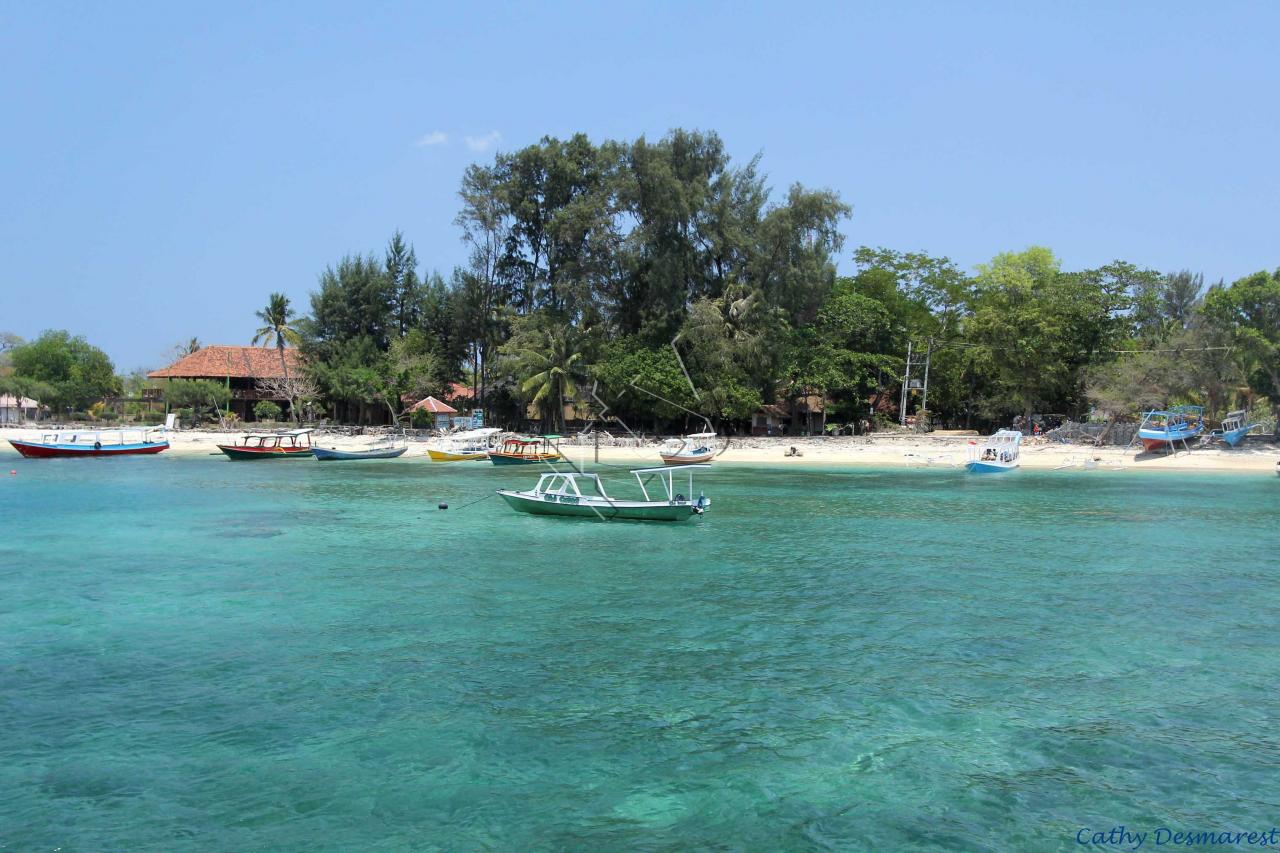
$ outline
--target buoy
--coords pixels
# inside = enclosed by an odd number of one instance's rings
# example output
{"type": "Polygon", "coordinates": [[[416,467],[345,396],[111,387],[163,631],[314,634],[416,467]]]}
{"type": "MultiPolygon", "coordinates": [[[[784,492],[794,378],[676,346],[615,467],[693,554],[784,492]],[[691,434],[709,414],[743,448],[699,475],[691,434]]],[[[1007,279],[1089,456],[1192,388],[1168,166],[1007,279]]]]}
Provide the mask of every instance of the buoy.
{"type": "Polygon", "coordinates": [[[10,474],[15,476],[17,475],[17,471],[16,470],[12,470],[11,469],[10,474]]]}
{"type": "Polygon", "coordinates": [[[441,510],[447,510],[448,508],[448,503],[444,502],[442,502],[438,504],[438,509],[441,510]]]}

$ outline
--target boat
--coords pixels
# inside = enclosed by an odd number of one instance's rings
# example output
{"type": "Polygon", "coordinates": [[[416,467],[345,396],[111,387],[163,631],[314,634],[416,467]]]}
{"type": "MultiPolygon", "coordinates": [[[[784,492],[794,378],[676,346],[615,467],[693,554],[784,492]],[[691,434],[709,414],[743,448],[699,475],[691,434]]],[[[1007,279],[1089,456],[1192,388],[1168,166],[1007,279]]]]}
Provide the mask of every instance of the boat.
{"type": "Polygon", "coordinates": [[[975,442],[969,444],[969,452],[965,467],[970,473],[1000,473],[1015,469],[1019,466],[1020,443],[1024,435],[1019,431],[1002,429],[987,438],[986,442],[980,445],[975,442]]]}
{"type": "Polygon", "coordinates": [[[1246,410],[1236,410],[1228,413],[1222,422],[1220,430],[1216,430],[1211,433],[1212,436],[1221,440],[1232,447],[1236,447],[1243,441],[1245,436],[1258,426],[1258,424],[1245,424],[1247,414],[1246,410]]]}
{"type": "Polygon", "coordinates": [[[264,433],[252,433],[244,435],[239,443],[231,445],[216,445],[226,456],[233,460],[294,459],[313,459],[310,437],[312,429],[296,429],[264,433]]]}
{"type": "Polygon", "coordinates": [[[558,434],[539,437],[513,437],[505,439],[498,448],[489,452],[489,457],[494,465],[520,465],[558,462],[563,461],[563,457],[551,442],[559,438],[558,434]]]}
{"type": "Polygon", "coordinates": [[[338,461],[398,458],[408,451],[407,445],[376,447],[363,450],[341,450],[333,448],[312,447],[312,453],[318,461],[338,461]]]}
{"type": "Polygon", "coordinates": [[[1204,430],[1203,407],[1189,405],[1174,407],[1168,410],[1160,410],[1145,412],[1138,431],[1138,436],[1147,452],[1164,449],[1174,449],[1177,443],[1181,442],[1185,449],[1187,440],[1201,435],[1204,430]]]}
{"type": "Polygon", "coordinates": [[[152,428],[74,431],[56,431],[43,433],[38,442],[10,438],[9,443],[23,456],[28,458],[81,457],[107,457],[137,455],[154,455],[170,448],[166,432],[161,426],[152,428]]]}
{"type": "Polygon", "coordinates": [[[717,436],[714,432],[705,432],[669,439],[659,448],[659,454],[666,465],[702,464],[711,463],[717,452],[710,442],[717,436]]]}
{"type": "Polygon", "coordinates": [[[428,457],[434,462],[481,461],[488,459],[490,438],[502,430],[495,428],[481,428],[441,437],[427,447],[428,457]]]}
{"type": "Polygon", "coordinates": [[[644,500],[619,500],[608,495],[598,475],[578,472],[554,472],[542,474],[533,489],[524,491],[501,489],[496,492],[516,511],[529,514],[595,518],[602,520],[622,519],[656,521],[679,521],[704,512],[710,507],[710,500],[702,493],[693,499],[693,471],[711,466],[691,464],[682,466],[636,469],[631,471],[638,481],[644,500]],[[687,475],[687,492],[676,492],[675,477],[678,473],[682,479],[687,475]],[[656,485],[659,490],[656,499],[650,495],[649,488],[656,485]]]}

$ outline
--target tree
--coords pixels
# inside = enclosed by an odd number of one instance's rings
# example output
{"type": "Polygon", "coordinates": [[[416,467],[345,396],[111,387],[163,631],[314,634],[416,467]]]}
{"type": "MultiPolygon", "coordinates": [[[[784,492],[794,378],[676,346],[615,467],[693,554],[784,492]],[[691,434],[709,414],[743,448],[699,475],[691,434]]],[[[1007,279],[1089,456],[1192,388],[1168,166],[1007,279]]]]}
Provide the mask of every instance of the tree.
{"type": "Polygon", "coordinates": [[[1227,288],[1217,287],[1211,289],[1204,300],[1204,313],[1209,320],[1217,324],[1230,336],[1238,350],[1239,362],[1253,392],[1268,397],[1274,414],[1280,417],[1280,269],[1270,273],[1261,271],[1240,279],[1227,288]]]}
{"type": "Polygon", "coordinates": [[[92,403],[119,392],[121,384],[107,355],[80,336],[73,337],[67,331],[46,331],[33,341],[13,348],[10,352],[13,378],[41,383],[42,394],[40,401],[55,411],[86,408],[92,403]]]}
{"type": "Polygon", "coordinates": [[[222,383],[209,380],[179,380],[167,381],[164,391],[167,404],[173,409],[190,409],[194,418],[205,418],[222,422],[230,399],[230,390],[222,383]]]}
{"type": "MultiPolygon", "coordinates": [[[[262,342],[271,342],[274,338],[274,345],[278,351],[283,377],[287,382],[289,374],[285,351],[286,345],[298,345],[301,340],[300,332],[290,323],[296,314],[291,307],[289,297],[280,293],[271,293],[266,307],[255,314],[265,324],[255,332],[251,343],[255,346],[262,342]]],[[[295,423],[300,422],[294,397],[290,397],[290,407],[295,423]]]]}
{"type": "Polygon", "coordinates": [[[539,407],[544,428],[563,429],[565,403],[576,395],[578,382],[585,376],[585,357],[582,337],[572,325],[545,316],[530,318],[506,346],[505,351],[510,356],[510,365],[522,393],[530,404],[539,407]]]}

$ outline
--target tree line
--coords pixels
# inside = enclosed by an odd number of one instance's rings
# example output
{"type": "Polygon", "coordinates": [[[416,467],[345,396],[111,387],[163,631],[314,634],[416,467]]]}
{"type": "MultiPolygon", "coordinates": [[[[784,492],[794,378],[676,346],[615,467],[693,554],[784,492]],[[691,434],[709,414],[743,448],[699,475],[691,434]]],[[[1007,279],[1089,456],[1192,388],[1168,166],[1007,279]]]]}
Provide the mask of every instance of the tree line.
{"type": "MultiPolygon", "coordinates": [[[[534,411],[547,429],[562,428],[568,411],[615,416],[634,429],[679,430],[709,421],[719,430],[743,431],[761,406],[820,396],[830,423],[896,417],[908,346],[929,360],[927,413],[921,392],[908,395],[908,412],[936,427],[992,428],[1037,412],[1073,418],[1120,417],[1163,405],[1200,402],[1215,414],[1237,406],[1280,405],[1280,270],[1207,285],[1199,272],[1160,272],[1122,259],[1094,269],[1065,270],[1050,249],[1036,246],[999,254],[970,273],[928,253],[862,246],[852,251],[850,275],[836,275],[851,207],[835,191],[794,185],[774,193],[757,158],[735,164],[717,134],[675,129],[659,140],[593,142],[581,133],[566,140],[550,138],[466,168],[459,191],[458,224],[469,260],[446,276],[423,270],[410,243],[397,231],[381,252],[346,255],[324,269],[301,317],[284,296],[272,293],[257,340],[301,348],[307,370],[284,390],[343,421],[368,423],[404,419],[408,404],[430,394],[446,396],[453,381],[470,386],[492,421],[514,425],[534,411]]],[[[89,390],[62,368],[33,370],[23,347],[15,347],[0,381],[64,382],[68,396],[89,390]]]]}

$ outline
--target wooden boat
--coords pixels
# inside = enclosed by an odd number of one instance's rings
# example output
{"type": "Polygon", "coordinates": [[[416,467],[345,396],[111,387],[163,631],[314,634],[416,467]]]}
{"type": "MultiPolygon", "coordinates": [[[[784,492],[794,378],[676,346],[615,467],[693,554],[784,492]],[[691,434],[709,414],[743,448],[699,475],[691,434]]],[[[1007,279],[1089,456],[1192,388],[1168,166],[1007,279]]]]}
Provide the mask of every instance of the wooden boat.
{"type": "Polygon", "coordinates": [[[351,450],[341,450],[330,448],[312,447],[312,452],[317,460],[324,461],[382,459],[396,458],[403,455],[407,450],[407,445],[397,447],[386,447],[355,451],[351,450]]]}
{"type": "Polygon", "coordinates": [[[706,464],[714,459],[716,451],[711,442],[717,435],[713,432],[705,432],[669,439],[660,447],[659,454],[666,465],[706,464]]]}
{"type": "Polygon", "coordinates": [[[311,429],[298,429],[266,433],[254,433],[246,434],[237,445],[217,445],[218,449],[233,460],[298,459],[313,459],[310,437],[311,429]]]}
{"type": "Polygon", "coordinates": [[[702,493],[693,499],[693,469],[706,469],[707,465],[684,465],[686,466],[637,469],[632,471],[639,484],[644,500],[619,500],[608,495],[598,475],[575,472],[555,472],[542,474],[534,488],[526,491],[499,489],[498,494],[517,512],[539,515],[594,518],[600,520],[624,519],[654,521],[679,521],[707,511],[711,501],[702,493]],[[688,478],[687,492],[677,494],[673,479],[677,473],[688,478]],[[659,490],[655,498],[650,496],[649,487],[656,484],[659,490]]]}
{"type": "Polygon", "coordinates": [[[1204,432],[1203,406],[1180,406],[1165,410],[1145,412],[1138,431],[1138,436],[1147,452],[1165,449],[1173,450],[1179,441],[1186,448],[1188,439],[1195,438],[1204,432]]]}
{"type": "Polygon", "coordinates": [[[78,431],[56,431],[43,434],[38,442],[10,438],[9,443],[23,456],[28,458],[81,457],[107,457],[137,455],[154,455],[170,448],[164,428],[78,431]]]}
{"type": "Polygon", "coordinates": [[[1015,469],[1019,466],[1020,445],[1023,436],[1020,431],[1010,430],[999,430],[980,445],[975,442],[970,443],[968,458],[964,465],[968,472],[982,474],[1006,472],[1015,469]]]}
{"type": "Polygon", "coordinates": [[[1259,424],[1245,424],[1247,414],[1246,410],[1236,410],[1228,413],[1222,422],[1220,430],[1216,430],[1211,433],[1212,436],[1221,440],[1232,447],[1238,446],[1251,431],[1256,428],[1259,424]]]}
{"type": "Polygon", "coordinates": [[[489,457],[494,465],[521,465],[559,462],[563,460],[562,455],[553,446],[551,442],[560,437],[554,434],[537,438],[514,437],[504,440],[498,448],[489,452],[489,457]]]}
{"type": "Polygon", "coordinates": [[[481,428],[442,437],[427,447],[428,457],[434,462],[482,461],[488,459],[490,449],[489,444],[491,437],[502,431],[496,428],[481,428]]]}

